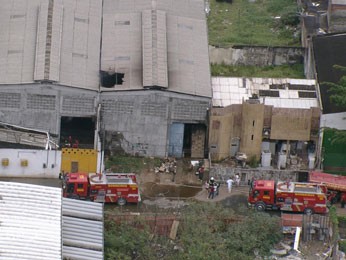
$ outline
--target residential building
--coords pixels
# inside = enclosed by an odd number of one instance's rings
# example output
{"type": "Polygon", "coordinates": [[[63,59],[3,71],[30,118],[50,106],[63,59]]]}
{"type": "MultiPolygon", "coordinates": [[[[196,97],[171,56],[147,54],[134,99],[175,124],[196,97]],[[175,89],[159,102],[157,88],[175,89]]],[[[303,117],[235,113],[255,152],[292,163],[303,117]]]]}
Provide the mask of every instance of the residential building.
{"type": "Polygon", "coordinates": [[[213,95],[213,105],[210,115],[210,121],[209,144],[211,160],[218,161],[236,156],[238,152],[246,155],[248,162],[253,158],[257,161],[261,161],[262,166],[270,166],[279,168],[294,167],[298,169],[306,169],[315,167],[316,151],[319,139],[320,111],[314,80],[294,79],[237,78],[212,77],[213,95]]]}

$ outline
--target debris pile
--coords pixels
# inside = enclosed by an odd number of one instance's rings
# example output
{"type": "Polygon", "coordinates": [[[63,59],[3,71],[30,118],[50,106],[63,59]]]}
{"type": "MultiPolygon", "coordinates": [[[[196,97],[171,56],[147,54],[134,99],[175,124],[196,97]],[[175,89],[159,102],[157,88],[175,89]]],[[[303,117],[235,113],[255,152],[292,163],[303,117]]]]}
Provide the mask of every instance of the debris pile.
{"type": "Polygon", "coordinates": [[[157,167],[155,167],[155,173],[171,173],[176,174],[177,170],[177,162],[175,158],[165,158],[163,162],[162,160],[161,166],[157,167]]]}

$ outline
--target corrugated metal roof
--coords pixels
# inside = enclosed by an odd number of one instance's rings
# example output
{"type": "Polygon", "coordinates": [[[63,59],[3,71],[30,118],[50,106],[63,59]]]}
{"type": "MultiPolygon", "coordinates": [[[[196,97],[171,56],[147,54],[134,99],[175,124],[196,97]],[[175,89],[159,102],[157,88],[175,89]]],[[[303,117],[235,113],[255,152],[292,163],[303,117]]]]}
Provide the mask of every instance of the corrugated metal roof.
{"type": "Polygon", "coordinates": [[[214,107],[224,107],[235,104],[241,104],[246,100],[256,94],[259,98],[261,103],[268,105],[272,105],[276,107],[287,108],[297,108],[308,109],[311,107],[319,107],[315,85],[315,80],[301,79],[280,79],[258,78],[247,78],[225,77],[212,77],[213,100],[212,102],[214,107]],[[300,97],[302,96],[308,96],[306,97],[300,97]]]}
{"type": "Polygon", "coordinates": [[[105,0],[103,8],[103,19],[101,61],[101,71],[125,73],[123,85],[115,85],[114,90],[143,89],[143,71],[145,84],[158,81],[164,88],[168,80],[168,90],[183,93],[211,97],[209,55],[207,33],[206,17],[204,7],[204,0],[130,0],[126,1],[118,0],[105,0]],[[142,26],[142,22],[148,22],[146,15],[149,10],[156,10],[158,15],[157,22],[165,19],[166,23],[157,24],[157,32],[142,26]]]}
{"type": "Polygon", "coordinates": [[[99,59],[101,35],[102,0],[86,0],[82,1],[72,0],[55,0],[52,4],[48,1],[34,0],[0,0],[0,23],[4,25],[0,27],[0,50],[0,84],[32,83],[36,80],[46,79],[56,81],[64,85],[80,87],[91,89],[98,89],[99,81],[99,59]]]}
{"type": "Polygon", "coordinates": [[[38,260],[53,260],[62,258],[61,245],[61,189],[36,185],[8,182],[0,182],[0,254],[0,260],[31,260],[29,259],[38,260]]]}
{"type": "Polygon", "coordinates": [[[62,222],[63,257],[68,259],[89,260],[103,259],[104,255],[103,232],[103,204],[99,203],[63,198],[63,202],[62,213],[63,213],[62,222]]]}

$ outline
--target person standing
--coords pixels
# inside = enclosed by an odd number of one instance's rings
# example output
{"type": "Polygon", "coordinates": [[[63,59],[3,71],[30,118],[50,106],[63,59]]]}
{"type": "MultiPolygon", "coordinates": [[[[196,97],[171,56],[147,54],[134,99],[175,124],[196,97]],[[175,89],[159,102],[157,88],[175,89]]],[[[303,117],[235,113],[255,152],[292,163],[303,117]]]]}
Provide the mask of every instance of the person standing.
{"type": "Polygon", "coordinates": [[[208,198],[214,199],[215,195],[215,181],[214,177],[211,177],[209,180],[209,194],[208,198]]]}
{"type": "Polygon", "coordinates": [[[209,185],[209,192],[208,199],[214,199],[215,193],[215,188],[214,183],[210,185],[210,182],[209,185]]]}
{"type": "Polygon", "coordinates": [[[204,175],[204,166],[201,166],[198,170],[198,176],[200,181],[203,181],[204,175]]]}
{"type": "Polygon", "coordinates": [[[234,180],[233,182],[233,180],[230,176],[229,179],[225,182],[227,182],[228,192],[229,193],[231,193],[234,180]]]}
{"type": "Polygon", "coordinates": [[[240,185],[240,178],[239,174],[236,174],[235,178],[236,186],[239,187],[240,185]]]}
{"type": "Polygon", "coordinates": [[[209,183],[206,179],[204,186],[205,190],[206,188],[207,194],[207,200],[209,197],[209,183]]]}

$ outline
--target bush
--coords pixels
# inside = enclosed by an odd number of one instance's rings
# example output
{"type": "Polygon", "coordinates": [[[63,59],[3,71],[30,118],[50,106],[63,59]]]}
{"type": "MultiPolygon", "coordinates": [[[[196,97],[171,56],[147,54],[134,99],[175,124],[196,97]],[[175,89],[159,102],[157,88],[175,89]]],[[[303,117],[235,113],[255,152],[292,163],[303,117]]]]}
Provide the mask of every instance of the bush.
{"type": "Polygon", "coordinates": [[[138,229],[126,224],[115,224],[110,221],[106,221],[105,236],[105,259],[165,259],[169,260],[182,259],[255,259],[255,251],[261,256],[267,256],[273,245],[281,239],[280,217],[272,217],[266,213],[259,214],[247,211],[249,215],[240,217],[234,215],[233,211],[218,204],[202,203],[191,203],[188,207],[181,209],[180,216],[181,216],[177,234],[176,240],[172,241],[167,238],[155,236],[148,231],[144,224],[138,229]]]}
{"type": "Polygon", "coordinates": [[[258,161],[256,156],[255,155],[251,157],[249,162],[249,166],[252,168],[254,168],[258,167],[258,161]]]}

